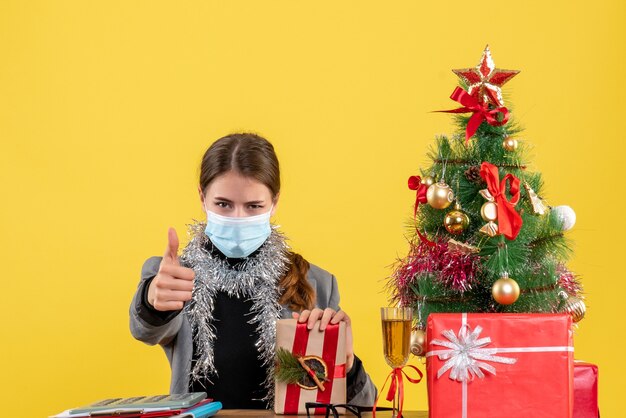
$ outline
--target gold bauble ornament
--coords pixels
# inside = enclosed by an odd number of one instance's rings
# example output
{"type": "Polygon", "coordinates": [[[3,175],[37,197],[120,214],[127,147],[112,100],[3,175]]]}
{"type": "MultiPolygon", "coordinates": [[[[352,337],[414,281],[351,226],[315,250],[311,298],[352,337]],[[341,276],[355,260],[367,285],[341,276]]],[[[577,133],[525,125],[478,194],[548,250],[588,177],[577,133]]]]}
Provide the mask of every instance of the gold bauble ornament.
{"type": "Polygon", "coordinates": [[[435,183],[435,178],[432,176],[426,176],[421,179],[421,184],[423,184],[429,187],[433,184],[435,183]]]}
{"type": "Polygon", "coordinates": [[[412,331],[411,335],[410,350],[413,355],[420,357],[426,355],[426,335],[425,331],[417,329],[412,331]]]}
{"type": "Polygon", "coordinates": [[[451,204],[454,199],[454,194],[450,186],[442,181],[438,182],[433,184],[428,188],[427,193],[427,201],[433,208],[438,209],[443,209],[447,208],[451,204]]]}
{"type": "Polygon", "coordinates": [[[461,210],[459,205],[457,204],[455,208],[451,211],[447,213],[444,219],[444,225],[447,231],[452,234],[457,235],[462,233],[466,230],[469,225],[470,221],[468,215],[461,210]]]}
{"type": "Polygon", "coordinates": [[[573,296],[569,296],[565,303],[565,304],[561,311],[564,312],[569,313],[572,317],[573,322],[577,323],[584,318],[586,310],[586,306],[583,300],[577,297],[573,296]]]}
{"type": "Polygon", "coordinates": [[[502,145],[505,150],[510,152],[515,151],[518,147],[518,141],[514,138],[506,137],[503,141],[502,145]]]}
{"type": "Polygon", "coordinates": [[[518,299],[520,294],[520,290],[519,286],[515,280],[507,276],[504,276],[496,281],[493,285],[492,290],[492,296],[496,302],[502,305],[511,305],[518,299]]]}
{"type": "Polygon", "coordinates": [[[483,219],[484,220],[488,222],[497,220],[497,204],[494,202],[486,202],[482,205],[481,210],[481,215],[483,219]]]}

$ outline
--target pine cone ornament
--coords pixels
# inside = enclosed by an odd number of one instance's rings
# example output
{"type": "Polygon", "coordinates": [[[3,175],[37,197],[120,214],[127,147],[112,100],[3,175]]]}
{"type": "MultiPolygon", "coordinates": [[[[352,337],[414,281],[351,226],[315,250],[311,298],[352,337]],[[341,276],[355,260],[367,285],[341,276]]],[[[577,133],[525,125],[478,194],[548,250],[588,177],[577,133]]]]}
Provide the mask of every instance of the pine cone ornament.
{"type": "Polygon", "coordinates": [[[481,185],[486,184],[480,175],[480,166],[470,166],[464,173],[466,178],[469,182],[481,185]]]}

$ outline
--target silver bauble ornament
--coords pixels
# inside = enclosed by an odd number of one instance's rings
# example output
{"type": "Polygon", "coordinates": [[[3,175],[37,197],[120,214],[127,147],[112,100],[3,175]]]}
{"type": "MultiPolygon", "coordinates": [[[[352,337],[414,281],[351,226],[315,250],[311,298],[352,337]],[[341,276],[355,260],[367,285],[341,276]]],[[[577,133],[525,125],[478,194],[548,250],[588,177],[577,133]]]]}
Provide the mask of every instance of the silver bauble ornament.
{"type": "Polygon", "coordinates": [[[560,206],[552,207],[551,212],[552,216],[556,216],[561,223],[563,231],[567,231],[571,230],[574,226],[576,222],[576,214],[573,209],[569,206],[565,205],[560,206]]]}

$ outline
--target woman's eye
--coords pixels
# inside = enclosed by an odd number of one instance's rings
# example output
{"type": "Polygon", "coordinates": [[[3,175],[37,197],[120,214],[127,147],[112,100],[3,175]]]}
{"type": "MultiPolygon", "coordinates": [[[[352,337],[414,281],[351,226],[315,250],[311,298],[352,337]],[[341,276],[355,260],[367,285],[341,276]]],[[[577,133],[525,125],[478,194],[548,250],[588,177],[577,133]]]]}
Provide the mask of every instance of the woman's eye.
{"type": "Polygon", "coordinates": [[[254,205],[249,205],[249,208],[252,209],[259,209],[263,208],[263,206],[261,205],[252,204],[254,205]]]}
{"type": "Polygon", "coordinates": [[[221,208],[228,208],[229,206],[229,204],[225,202],[215,202],[215,205],[221,208]]]}

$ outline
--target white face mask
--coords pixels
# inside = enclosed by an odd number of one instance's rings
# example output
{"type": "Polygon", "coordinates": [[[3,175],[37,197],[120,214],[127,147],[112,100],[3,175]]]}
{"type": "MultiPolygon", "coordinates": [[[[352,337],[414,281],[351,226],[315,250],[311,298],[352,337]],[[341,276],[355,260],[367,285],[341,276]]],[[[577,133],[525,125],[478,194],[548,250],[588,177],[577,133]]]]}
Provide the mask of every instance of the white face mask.
{"type": "Polygon", "coordinates": [[[211,241],[226,257],[233,258],[238,258],[247,257],[261,246],[267,239],[271,233],[270,218],[273,205],[268,212],[258,215],[246,217],[229,217],[217,214],[207,209],[207,222],[205,230],[205,234],[209,237],[211,241]]]}

